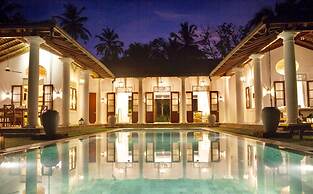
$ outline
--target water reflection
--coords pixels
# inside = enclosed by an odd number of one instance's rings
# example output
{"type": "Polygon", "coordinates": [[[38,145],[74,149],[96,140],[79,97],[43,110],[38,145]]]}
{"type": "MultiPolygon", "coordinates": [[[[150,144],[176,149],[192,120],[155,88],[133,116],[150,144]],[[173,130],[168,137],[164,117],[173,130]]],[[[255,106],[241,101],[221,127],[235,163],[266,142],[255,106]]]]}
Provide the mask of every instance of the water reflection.
{"type": "Polygon", "coordinates": [[[304,194],[313,193],[313,156],[305,156],[290,152],[279,150],[277,146],[268,145],[248,139],[207,131],[158,131],[150,130],[148,131],[124,131],[101,134],[45,147],[1,156],[0,175],[1,193],[9,194],[14,193],[40,194],[93,193],[185,193],[259,193],[263,194],[280,193],[304,194]]]}

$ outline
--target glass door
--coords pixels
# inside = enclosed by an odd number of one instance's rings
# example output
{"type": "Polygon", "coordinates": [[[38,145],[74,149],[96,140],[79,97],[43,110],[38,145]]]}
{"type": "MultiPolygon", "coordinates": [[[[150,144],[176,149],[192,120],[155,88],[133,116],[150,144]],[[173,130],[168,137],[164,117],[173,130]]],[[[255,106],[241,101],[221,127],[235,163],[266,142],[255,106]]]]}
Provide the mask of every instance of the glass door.
{"type": "Polygon", "coordinates": [[[216,120],[218,123],[219,119],[219,108],[218,95],[218,91],[210,91],[210,114],[214,114],[216,116],[216,120]]]}
{"type": "Polygon", "coordinates": [[[145,97],[146,101],[146,123],[153,123],[154,121],[154,93],[152,92],[146,92],[146,99],[145,97]]]}
{"type": "Polygon", "coordinates": [[[131,111],[132,119],[132,123],[137,123],[138,121],[139,104],[139,97],[138,92],[133,92],[132,95],[132,101],[131,105],[132,103],[131,111]]]}
{"type": "Polygon", "coordinates": [[[193,92],[186,92],[186,105],[187,117],[187,121],[188,123],[192,123],[193,121],[193,92]]]}
{"type": "Polygon", "coordinates": [[[174,123],[179,123],[179,92],[171,92],[171,122],[174,123]]]}
{"type": "Polygon", "coordinates": [[[108,116],[115,115],[115,93],[107,93],[107,119],[110,117],[108,116]]]}

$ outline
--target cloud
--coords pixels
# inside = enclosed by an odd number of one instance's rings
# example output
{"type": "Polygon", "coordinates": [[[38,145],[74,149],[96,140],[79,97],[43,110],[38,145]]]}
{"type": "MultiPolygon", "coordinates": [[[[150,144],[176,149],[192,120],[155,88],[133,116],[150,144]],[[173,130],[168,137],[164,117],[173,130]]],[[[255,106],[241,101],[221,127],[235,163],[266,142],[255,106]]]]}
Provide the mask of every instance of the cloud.
{"type": "Polygon", "coordinates": [[[189,16],[191,15],[187,14],[183,14],[169,11],[160,11],[156,10],[155,12],[154,10],[154,14],[155,14],[159,17],[163,19],[163,20],[172,21],[180,20],[189,16]]]}

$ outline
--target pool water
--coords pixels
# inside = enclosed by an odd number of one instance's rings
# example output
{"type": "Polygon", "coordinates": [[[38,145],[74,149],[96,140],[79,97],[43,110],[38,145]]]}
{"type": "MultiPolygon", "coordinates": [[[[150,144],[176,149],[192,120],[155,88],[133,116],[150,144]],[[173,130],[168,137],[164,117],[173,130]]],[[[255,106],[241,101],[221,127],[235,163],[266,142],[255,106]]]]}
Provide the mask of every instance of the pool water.
{"type": "Polygon", "coordinates": [[[191,130],[151,129],[149,130],[124,130],[96,134],[88,137],[74,139],[43,147],[1,155],[0,162],[0,194],[65,194],[69,193],[76,194],[251,194],[289,194],[313,194],[313,156],[279,149],[279,147],[250,139],[206,130],[191,130]]]}

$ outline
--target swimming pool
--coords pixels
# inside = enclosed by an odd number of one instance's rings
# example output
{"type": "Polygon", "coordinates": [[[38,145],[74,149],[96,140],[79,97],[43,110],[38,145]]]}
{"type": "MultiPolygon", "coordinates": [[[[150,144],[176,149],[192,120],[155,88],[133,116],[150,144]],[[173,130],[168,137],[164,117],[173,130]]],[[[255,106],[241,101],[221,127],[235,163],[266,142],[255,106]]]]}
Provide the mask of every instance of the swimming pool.
{"type": "Polygon", "coordinates": [[[189,130],[152,129],[148,130],[124,130],[101,133],[65,141],[39,148],[30,149],[2,155],[0,161],[0,194],[22,193],[33,194],[64,194],[68,193],[79,194],[200,194],[226,194],[259,193],[270,194],[279,193],[306,194],[313,193],[313,156],[283,150],[274,145],[270,145],[251,139],[205,130],[189,130]]]}

